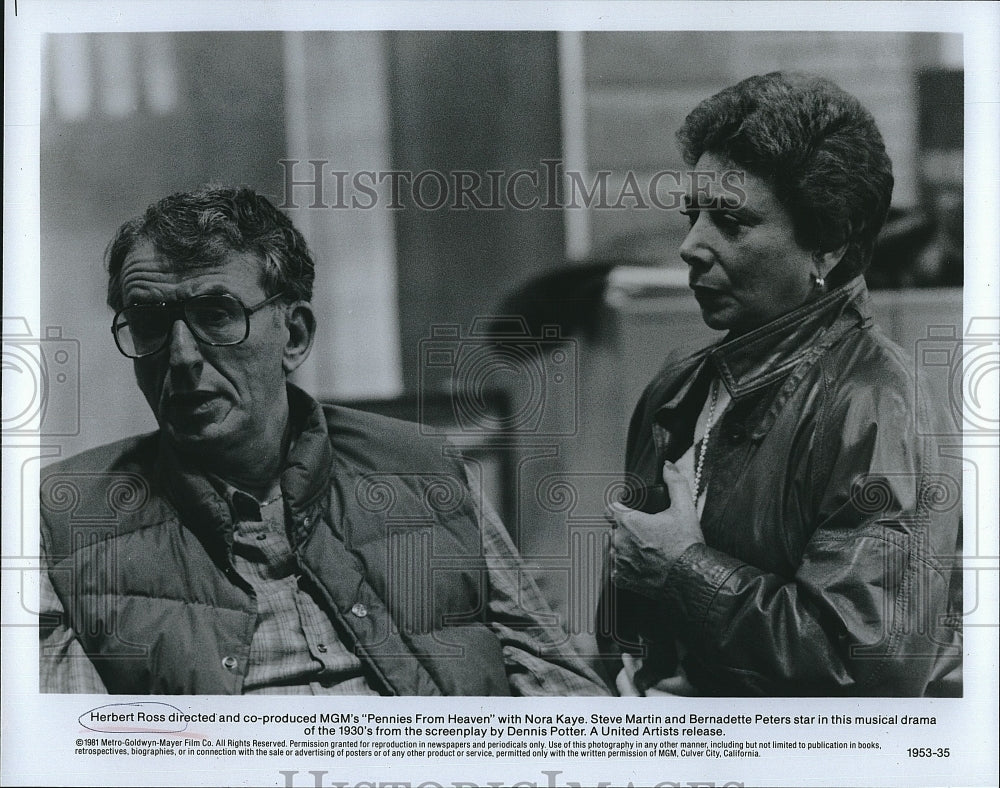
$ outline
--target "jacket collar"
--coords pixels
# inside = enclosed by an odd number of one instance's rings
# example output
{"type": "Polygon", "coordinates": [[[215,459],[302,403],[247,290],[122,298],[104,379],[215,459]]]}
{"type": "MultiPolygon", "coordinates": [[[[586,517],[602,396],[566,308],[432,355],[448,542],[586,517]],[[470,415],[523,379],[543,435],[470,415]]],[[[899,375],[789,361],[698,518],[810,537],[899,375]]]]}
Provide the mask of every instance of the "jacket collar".
{"type": "MultiPolygon", "coordinates": [[[[294,522],[298,522],[302,513],[314,506],[318,498],[328,491],[333,455],[322,407],[307,394],[289,383],[287,389],[293,438],[280,478],[280,484],[285,504],[294,522]]],[[[216,485],[207,476],[207,470],[183,462],[161,431],[159,445],[160,473],[168,495],[185,522],[197,525],[199,537],[209,546],[225,545],[227,552],[232,544],[232,516],[229,504],[216,485]]]]}
{"type": "Polygon", "coordinates": [[[734,398],[753,391],[784,377],[820,347],[825,348],[852,326],[870,324],[872,319],[867,289],[863,277],[859,277],[749,333],[715,346],[708,351],[708,358],[734,398]]]}
{"type": "Polygon", "coordinates": [[[749,333],[705,348],[677,363],[677,373],[662,388],[663,403],[657,410],[663,423],[673,423],[672,413],[683,410],[686,404],[696,401],[700,408],[712,372],[722,380],[733,398],[737,399],[785,376],[807,359],[816,358],[852,325],[869,325],[872,320],[868,294],[864,278],[859,277],[749,333]]]}

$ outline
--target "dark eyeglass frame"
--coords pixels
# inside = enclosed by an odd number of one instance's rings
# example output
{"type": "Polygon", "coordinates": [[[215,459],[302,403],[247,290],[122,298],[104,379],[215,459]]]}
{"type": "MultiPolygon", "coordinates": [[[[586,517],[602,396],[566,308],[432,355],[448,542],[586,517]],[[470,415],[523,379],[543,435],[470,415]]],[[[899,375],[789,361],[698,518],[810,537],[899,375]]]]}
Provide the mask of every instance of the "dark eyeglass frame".
{"type": "Polygon", "coordinates": [[[194,338],[200,343],[211,346],[222,347],[238,345],[248,338],[250,330],[250,316],[264,307],[288,295],[284,292],[280,292],[252,306],[246,306],[237,296],[227,293],[203,293],[173,302],[161,302],[149,304],[137,304],[124,307],[116,312],[111,327],[111,331],[120,354],[132,359],[144,358],[160,352],[169,345],[172,327],[178,319],[183,321],[194,338]],[[208,338],[189,320],[187,312],[188,304],[202,299],[229,299],[242,310],[244,318],[244,331],[240,338],[232,341],[220,342],[208,338]],[[133,354],[126,351],[119,337],[119,331],[128,325],[127,321],[119,324],[119,320],[126,311],[147,308],[167,311],[167,328],[161,345],[154,350],[139,354],[133,354]]]}

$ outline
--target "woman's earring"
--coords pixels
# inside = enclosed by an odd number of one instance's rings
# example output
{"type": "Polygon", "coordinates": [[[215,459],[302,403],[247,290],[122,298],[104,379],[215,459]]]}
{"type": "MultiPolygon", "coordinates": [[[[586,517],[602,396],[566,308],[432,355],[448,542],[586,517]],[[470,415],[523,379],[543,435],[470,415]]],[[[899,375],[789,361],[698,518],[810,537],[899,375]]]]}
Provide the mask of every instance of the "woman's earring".
{"type": "Polygon", "coordinates": [[[814,272],[810,273],[813,280],[813,290],[821,293],[826,291],[826,286],[825,277],[819,272],[823,257],[821,251],[814,251],[812,256],[815,267],[814,272]]]}

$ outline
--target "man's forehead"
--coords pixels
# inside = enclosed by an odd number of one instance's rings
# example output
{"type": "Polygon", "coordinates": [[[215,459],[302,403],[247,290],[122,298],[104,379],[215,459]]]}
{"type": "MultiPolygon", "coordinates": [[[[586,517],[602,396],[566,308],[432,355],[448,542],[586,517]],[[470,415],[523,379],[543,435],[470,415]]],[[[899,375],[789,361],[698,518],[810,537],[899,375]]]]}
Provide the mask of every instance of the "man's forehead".
{"type": "Polygon", "coordinates": [[[180,295],[190,289],[202,289],[214,283],[222,284],[241,289],[259,286],[262,272],[261,262],[254,254],[230,250],[219,259],[199,260],[177,260],[160,250],[147,240],[143,239],[126,255],[121,271],[122,292],[126,295],[135,290],[178,290],[180,295]]]}

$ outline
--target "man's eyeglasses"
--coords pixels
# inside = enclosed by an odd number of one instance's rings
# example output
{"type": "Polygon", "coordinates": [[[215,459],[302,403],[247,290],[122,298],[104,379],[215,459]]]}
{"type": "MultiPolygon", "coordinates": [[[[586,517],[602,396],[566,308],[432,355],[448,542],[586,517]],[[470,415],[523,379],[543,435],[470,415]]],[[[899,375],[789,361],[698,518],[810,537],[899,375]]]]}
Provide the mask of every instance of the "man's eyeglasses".
{"type": "Polygon", "coordinates": [[[239,298],[229,294],[211,294],[199,295],[171,303],[144,304],[125,307],[117,312],[111,328],[118,348],[122,354],[130,358],[140,358],[160,352],[169,344],[172,327],[178,319],[182,319],[197,341],[212,346],[228,346],[240,344],[249,336],[251,314],[282,297],[285,293],[279,293],[251,307],[245,306],[239,298]]]}

